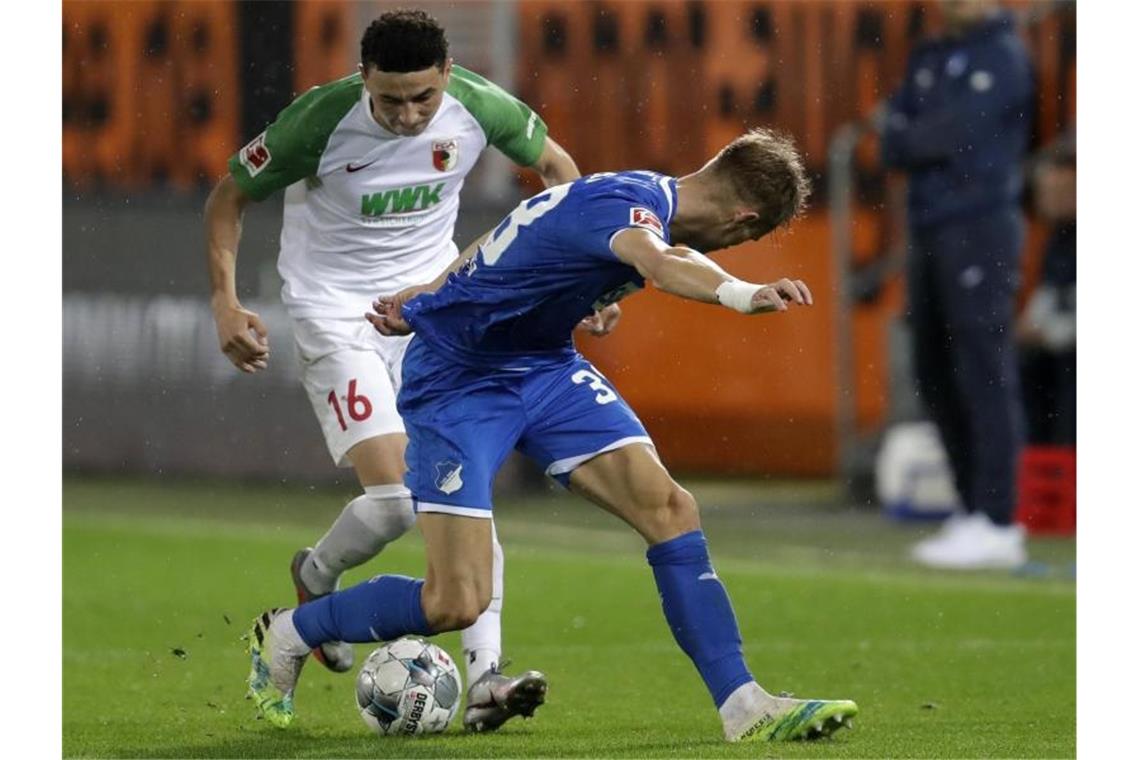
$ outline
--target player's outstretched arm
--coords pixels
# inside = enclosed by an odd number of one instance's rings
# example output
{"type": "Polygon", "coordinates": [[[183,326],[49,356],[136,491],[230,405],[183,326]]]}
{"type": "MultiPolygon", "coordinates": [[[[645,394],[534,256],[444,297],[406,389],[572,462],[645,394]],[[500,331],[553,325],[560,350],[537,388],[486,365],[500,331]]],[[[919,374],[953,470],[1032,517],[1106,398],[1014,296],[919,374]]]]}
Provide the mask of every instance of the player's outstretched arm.
{"type": "Polygon", "coordinates": [[[545,187],[551,187],[573,181],[581,176],[579,170],[570,154],[551,138],[547,136],[540,157],[529,167],[537,173],[542,180],[545,187]]]}
{"type": "Polygon", "coordinates": [[[619,259],[637,269],[639,273],[661,290],[685,298],[711,304],[721,304],[745,314],[753,314],[787,310],[788,304],[811,305],[813,301],[810,291],[803,281],[784,278],[769,284],[752,283],[737,279],[699,252],[683,246],[670,246],[647,229],[629,228],[617,234],[612,241],[612,250],[619,259]]]}
{"type": "Polygon", "coordinates": [[[464,250],[452,263],[431,282],[410,287],[391,295],[381,295],[372,304],[374,313],[366,313],[365,317],[377,331],[386,336],[408,335],[413,331],[404,319],[401,310],[404,304],[416,296],[425,293],[433,293],[441,287],[452,273],[456,272],[476,255],[479,247],[491,234],[494,230],[489,230],[467,246],[464,250]]]}
{"type": "Polygon", "coordinates": [[[256,313],[242,307],[236,293],[236,260],[244,209],[250,200],[238,186],[232,176],[227,174],[214,188],[207,199],[205,210],[208,266],[211,289],[211,306],[216,325],[220,348],[233,364],[244,372],[251,373],[266,368],[269,356],[268,333],[264,324],[256,313]]]}

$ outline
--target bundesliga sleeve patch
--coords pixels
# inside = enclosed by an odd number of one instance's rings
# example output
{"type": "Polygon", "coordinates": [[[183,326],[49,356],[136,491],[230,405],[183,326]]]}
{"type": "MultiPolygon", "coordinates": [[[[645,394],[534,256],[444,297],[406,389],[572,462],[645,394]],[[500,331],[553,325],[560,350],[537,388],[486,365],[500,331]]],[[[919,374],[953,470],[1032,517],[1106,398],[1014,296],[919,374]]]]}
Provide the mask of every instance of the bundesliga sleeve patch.
{"type": "Polygon", "coordinates": [[[262,132],[239,151],[239,160],[242,166],[245,167],[251,177],[255,176],[271,162],[271,155],[265,143],[265,132],[262,132]]]}
{"type": "Polygon", "coordinates": [[[664,239],[664,229],[662,223],[652,211],[643,207],[634,207],[630,209],[630,225],[649,229],[664,239]]]}

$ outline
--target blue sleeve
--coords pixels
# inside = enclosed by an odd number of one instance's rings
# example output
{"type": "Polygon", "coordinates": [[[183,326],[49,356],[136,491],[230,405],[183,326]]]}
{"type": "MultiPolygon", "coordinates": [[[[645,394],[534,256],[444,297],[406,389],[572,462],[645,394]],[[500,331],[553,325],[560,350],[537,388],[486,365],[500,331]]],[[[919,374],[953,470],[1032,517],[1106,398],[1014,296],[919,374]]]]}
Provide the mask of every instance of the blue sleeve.
{"type": "MultiPolygon", "coordinates": [[[[1000,43],[989,48],[968,74],[969,82],[958,95],[949,99],[937,109],[916,116],[902,104],[890,110],[884,130],[882,145],[884,162],[891,167],[910,169],[947,160],[957,152],[991,140],[1012,111],[1027,107],[1033,91],[1033,78],[1028,57],[1020,44],[1003,39],[1000,43]]],[[[910,87],[912,72],[908,71],[908,80],[904,87],[910,87]]]]}
{"type": "Polygon", "coordinates": [[[633,183],[621,183],[600,179],[586,178],[579,189],[582,194],[577,200],[576,209],[563,233],[568,243],[587,254],[609,261],[618,260],[611,247],[612,238],[622,230],[635,227],[647,229],[669,243],[669,236],[665,225],[668,218],[668,203],[660,189],[633,183]]]}

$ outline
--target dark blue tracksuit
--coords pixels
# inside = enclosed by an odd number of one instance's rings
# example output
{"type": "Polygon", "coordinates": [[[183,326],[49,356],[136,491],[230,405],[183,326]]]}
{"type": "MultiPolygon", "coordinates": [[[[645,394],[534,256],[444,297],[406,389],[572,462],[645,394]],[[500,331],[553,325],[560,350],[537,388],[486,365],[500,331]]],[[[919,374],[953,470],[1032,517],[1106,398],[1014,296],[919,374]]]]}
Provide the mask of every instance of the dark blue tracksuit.
{"type": "Polygon", "coordinates": [[[962,36],[941,38],[922,44],[911,53],[903,86],[890,98],[881,149],[886,164],[909,173],[908,217],[910,237],[907,285],[910,318],[913,331],[916,381],[922,398],[944,441],[962,501],[970,511],[983,510],[999,526],[1010,523],[1015,499],[1016,464],[1024,428],[1012,329],[1024,224],[1018,205],[1033,102],[1033,81],[1029,59],[1008,15],[1000,14],[967,30],[962,36]]]}

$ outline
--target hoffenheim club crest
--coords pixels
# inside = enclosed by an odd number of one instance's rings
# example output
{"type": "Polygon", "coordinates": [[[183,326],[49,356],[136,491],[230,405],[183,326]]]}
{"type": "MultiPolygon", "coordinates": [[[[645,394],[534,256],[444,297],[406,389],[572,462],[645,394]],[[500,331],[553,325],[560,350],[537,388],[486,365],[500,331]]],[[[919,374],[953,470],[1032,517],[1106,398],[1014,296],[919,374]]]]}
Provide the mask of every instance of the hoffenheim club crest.
{"type": "Polygon", "coordinates": [[[457,161],[458,151],[458,142],[456,138],[445,140],[432,142],[432,159],[433,165],[439,172],[448,171],[454,168],[457,161]]]}
{"type": "Polygon", "coordinates": [[[463,486],[463,482],[461,478],[462,464],[450,460],[446,460],[435,464],[436,474],[435,485],[444,494],[449,495],[459,490],[463,486]]]}

